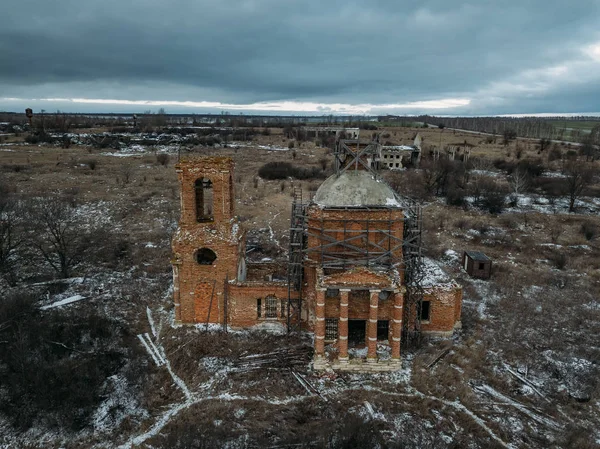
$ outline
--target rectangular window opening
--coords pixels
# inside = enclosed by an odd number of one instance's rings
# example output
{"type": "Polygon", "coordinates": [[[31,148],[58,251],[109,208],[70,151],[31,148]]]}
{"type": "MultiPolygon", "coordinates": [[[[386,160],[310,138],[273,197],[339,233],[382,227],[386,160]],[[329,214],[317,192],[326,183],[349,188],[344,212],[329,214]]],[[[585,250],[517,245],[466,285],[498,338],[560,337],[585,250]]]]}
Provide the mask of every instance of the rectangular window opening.
{"type": "Polygon", "coordinates": [[[422,321],[430,321],[430,301],[422,301],[420,308],[420,313],[419,313],[421,322],[422,321]]]}
{"type": "Polygon", "coordinates": [[[261,298],[258,298],[257,301],[257,317],[260,318],[261,318],[262,314],[261,316],[261,298]]]}
{"type": "Polygon", "coordinates": [[[334,318],[326,318],[325,321],[325,340],[330,341],[337,339],[338,335],[338,319],[334,318]]]}
{"type": "Polygon", "coordinates": [[[277,299],[272,296],[270,297],[265,298],[265,318],[277,318],[277,299]]]}
{"type": "Polygon", "coordinates": [[[485,266],[485,263],[481,262],[479,262],[479,270],[484,270],[485,266]]]}
{"type": "Polygon", "coordinates": [[[384,341],[389,339],[389,321],[387,320],[378,320],[377,325],[377,340],[380,341],[384,341]]]}

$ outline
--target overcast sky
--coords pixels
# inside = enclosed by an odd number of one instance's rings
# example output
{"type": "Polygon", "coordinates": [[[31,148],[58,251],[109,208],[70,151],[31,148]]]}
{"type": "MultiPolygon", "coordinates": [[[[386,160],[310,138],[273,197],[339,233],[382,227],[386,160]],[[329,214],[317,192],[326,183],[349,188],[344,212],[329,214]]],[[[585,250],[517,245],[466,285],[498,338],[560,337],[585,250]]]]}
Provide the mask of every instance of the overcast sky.
{"type": "Polygon", "coordinates": [[[168,112],[220,112],[320,114],[503,114],[600,112],[600,0],[505,0],[501,1],[403,0],[298,0],[3,0],[0,16],[0,110],[20,111],[26,108],[79,112],[141,111],[163,108],[168,112]]]}

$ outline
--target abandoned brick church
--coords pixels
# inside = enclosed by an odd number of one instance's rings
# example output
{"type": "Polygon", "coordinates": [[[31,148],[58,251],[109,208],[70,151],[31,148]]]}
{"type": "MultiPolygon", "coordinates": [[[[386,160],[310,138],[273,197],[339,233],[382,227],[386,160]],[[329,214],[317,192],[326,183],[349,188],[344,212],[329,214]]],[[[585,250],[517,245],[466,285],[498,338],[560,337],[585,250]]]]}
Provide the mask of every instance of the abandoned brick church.
{"type": "Polygon", "coordinates": [[[298,190],[291,205],[290,244],[287,281],[264,275],[264,266],[259,277],[252,275],[252,270],[262,270],[255,264],[248,269],[245,258],[245,233],[235,214],[234,163],[229,157],[208,157],[183,160],[176,166],[181,190],[181,215],[178,229],[173,239],[173,264],[175,320],[180,323],[214,323],[241,328],[268,322],[279,322],[291,331],[298,329],[314,332],[314,369],[370,371],[396,370],[400,367],[401,343],[422,333],[449,337],[461,323],[462,289],[432,261],[421,255],[421,214],[419,206],[397,194],[378,176],[377,169],[381,150],[377,142],[367,144],[356,141],[338,141],[335,153],[335,174],[326,179],[310,201],[303,202],[298,190]]]}

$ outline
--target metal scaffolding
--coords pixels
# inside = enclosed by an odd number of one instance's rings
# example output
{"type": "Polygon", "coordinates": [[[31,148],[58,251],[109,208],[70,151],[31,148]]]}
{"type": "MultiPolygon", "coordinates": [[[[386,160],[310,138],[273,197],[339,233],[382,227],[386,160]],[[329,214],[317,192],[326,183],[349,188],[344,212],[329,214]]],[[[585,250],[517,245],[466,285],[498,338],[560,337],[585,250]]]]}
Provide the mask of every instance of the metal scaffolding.
{"type": "Polygon", "coordinates": [[[425,275],[423,267],[422,240],[422,210],[420,205],[414,200],[407,200],[404,212],[405,217],[404,228],[403,255],[404,277],[406,288],[406,292],[403,311],[403,325],[402,336],[404,344],[418,344],[420,340],[420,316],[424,292],[422,284],[425,275]]]}
{"type": "Polygon", "coordinates": [[[302,289],[303,291],[303,269],[306,241],[305,237],[306,233],[306,205],[302,200],[302,191],[300,186],[294,186],[293,191],[293,198],[291,216],[287,274],[288,282],[288,294],[287,319],[288,333],[298,329],[301,323],[302,289]]]}
{"type": "Polygon", "coordinates": [[[376,176],[378,176],[377,170],[381,154],[381,146],[378,141],[373,141],[367,144],[363,143],[361,144],[359,140],[340,140],[336,141],[334,153],[334,169],[337,176],[345,171],[351,169],[355,170],[359,169],[366,169],[376,176]]]}

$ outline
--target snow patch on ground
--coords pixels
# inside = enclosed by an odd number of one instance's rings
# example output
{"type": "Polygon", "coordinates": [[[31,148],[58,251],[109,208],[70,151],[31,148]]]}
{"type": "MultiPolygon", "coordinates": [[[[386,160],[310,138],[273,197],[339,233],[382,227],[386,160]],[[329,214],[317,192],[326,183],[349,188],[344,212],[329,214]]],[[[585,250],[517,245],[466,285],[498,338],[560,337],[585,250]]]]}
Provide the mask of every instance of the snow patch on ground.
{"type": "Polygon", "coordinates": [[[80,295],[76,295],[61,300],[45,306],[40,307],[41,310],[46,310],[58,307],[82,300],[87,298],[85,297],[80,295]]]}
{"type": "Polygon", "coordinates": [[[259,331],[269,333],[275,335],[283,335],[287,334],[287,328],[284,324],[277,322],[264,322],[253,326],[249,329],[252,331],[259,331]]]}
{"type": "Polygon", "coordinates": [[[476,170],[470,170],[469,174],[477,176],[498,177],[503,176],[503,173],[494,171],[486,170],[474,169],[476,170]]]}
{"type": "Polygon", "coordinates": [[[444,261],[448,263],[457,262],[461,260],[461,256],[454,250],[450,249],[448,249],[444,252],[443,259],[444,261]]]}
{"type": "Polygon", "coordinates": [[[149,413],[145,410],[140,408],[137,400],[130,389],[128,388],[126,379],[117,375],[113,375],[106,380],[104,390],[110,392],[94,413],[92,419],[93,427],[95,432],[108,432],[116,428],[121,424],[123,420],[129,417],[135,417],[139,419],[145,419],[149,417],[149,413]]]}

